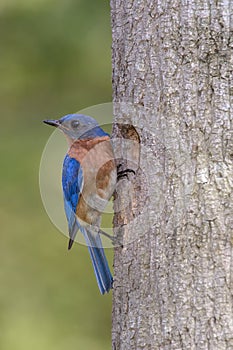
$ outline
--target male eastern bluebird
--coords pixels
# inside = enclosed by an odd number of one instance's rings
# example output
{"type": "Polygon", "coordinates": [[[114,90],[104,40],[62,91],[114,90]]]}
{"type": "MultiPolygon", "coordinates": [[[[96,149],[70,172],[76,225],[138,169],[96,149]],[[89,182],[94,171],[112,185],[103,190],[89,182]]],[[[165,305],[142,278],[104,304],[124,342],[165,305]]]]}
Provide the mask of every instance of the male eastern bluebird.
{"type": "Polygon", "coordinates": [[[70,235],[68,249],[71,248],[78,230],[83,234],[88,247],[95,274],[100,292],[103,294],[111,289],[113,280],[104,251],[99,233],[104,233],[100,228],[101,215],[103,211],[114,191],[117,179],[117,174],[112,147],[109,135],[99,126],[96,120],[89,116],[78,114],[69,114],[58,120],[44,120],[45,123],[59,128],[65,135],[68,140],[69,148],[67,153],[64,159],[62,177],[62,182],[65,211],[68,223],[69,237],[70,235]]]}

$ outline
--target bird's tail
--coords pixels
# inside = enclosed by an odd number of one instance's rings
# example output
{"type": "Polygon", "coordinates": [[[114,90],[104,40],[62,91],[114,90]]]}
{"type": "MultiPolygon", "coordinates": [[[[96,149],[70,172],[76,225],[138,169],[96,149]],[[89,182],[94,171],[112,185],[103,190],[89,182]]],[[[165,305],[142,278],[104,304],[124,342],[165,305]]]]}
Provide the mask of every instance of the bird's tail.
{"type": "Polygon", "coordinates": [[[99,233],[92,233],[90,229],[84,229],[85,232],[83,232],[88,248],[93,266],[96,278],[100,292],[103,294],[106,292],[109,292],[112,287],[113,280],[103,248],[101,239],[99,233]]]}

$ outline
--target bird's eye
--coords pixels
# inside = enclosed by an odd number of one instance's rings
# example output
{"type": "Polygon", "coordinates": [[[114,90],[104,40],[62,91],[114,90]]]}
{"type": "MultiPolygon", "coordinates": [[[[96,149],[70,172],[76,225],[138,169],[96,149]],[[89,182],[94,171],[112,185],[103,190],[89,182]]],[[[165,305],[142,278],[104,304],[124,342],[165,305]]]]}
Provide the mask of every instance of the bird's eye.
{"type": "Polygon", "coordinates": [[[75,121],[77,120],[73,121],[72,120],[71,125],[72,129],[77,129],[79,126],[79,121],[75,121]]]}

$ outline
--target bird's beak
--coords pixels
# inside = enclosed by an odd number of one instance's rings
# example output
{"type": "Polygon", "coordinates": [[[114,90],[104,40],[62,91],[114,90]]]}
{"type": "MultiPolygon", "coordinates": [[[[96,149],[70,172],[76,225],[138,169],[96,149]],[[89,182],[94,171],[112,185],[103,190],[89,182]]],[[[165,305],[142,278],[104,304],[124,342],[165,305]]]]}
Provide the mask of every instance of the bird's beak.
{"type": "Polygon", "coordinates": [[[44,120],[43,122],[47,124],[55,127],[59,127],[61,125],[59,120],[44,120]]]}

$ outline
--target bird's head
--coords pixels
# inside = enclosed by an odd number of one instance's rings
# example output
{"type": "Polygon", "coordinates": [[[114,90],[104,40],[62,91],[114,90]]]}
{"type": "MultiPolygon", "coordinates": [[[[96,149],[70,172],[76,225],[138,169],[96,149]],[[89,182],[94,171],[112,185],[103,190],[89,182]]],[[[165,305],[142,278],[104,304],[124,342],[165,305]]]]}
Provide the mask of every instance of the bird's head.
{"type": "Polygon", "coordinates": [[[66,135],[68,139],[72,142],[78,139],[86,139],[101,136],[107,135],[99,126],[96,120],[92,117],[81,114],[69,114],[57,120],[44,120],[44,123],[51,125],[60,129],[66,135]]]}

